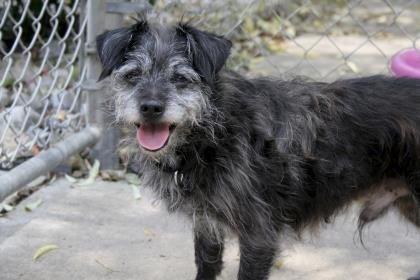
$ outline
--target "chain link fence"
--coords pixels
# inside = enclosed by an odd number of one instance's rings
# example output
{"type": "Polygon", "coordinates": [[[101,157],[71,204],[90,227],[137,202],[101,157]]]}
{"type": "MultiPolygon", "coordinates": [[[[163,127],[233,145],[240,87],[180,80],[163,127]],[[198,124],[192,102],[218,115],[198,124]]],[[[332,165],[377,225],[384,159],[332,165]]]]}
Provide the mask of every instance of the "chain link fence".
{"type": "Polygon", "coordinates": [[[87,19],[81,12],[83,5],[82,1],[15,1],[7,0],[0,4],[0,61],[0,164],[2,169],[9,169],[27,158],[31,157],[70,134],[77,132],[86,125],[85,114],[86,109],[83,105],[82,84],[85,78],[86,70],[83,56],[87,19]]]}
{"type": "Polygon", "coordinates": [[[74,154],[93,144],[99,138],[100,128],[88,125],[88,112],[99,109],[97,105],[88,102],[88,92],[85,88],[90,76],[96,72],[88,69],[94,64],[88,50],[87,38],[90,19],[87,13],[91,1],[77,0],[45,0],[41,1],[19,0],[5,0],[0,2],[0,170],[4,171],[0,178],[0,201],[15,190],[39,176],[49,171],[74,154]]]}
{"type": "MultiPolygon", "coordinates": [[[[79,0],[3,0],[0,4],[0,169],[9,170],[48,149],[58,142],[73,136],[93,123],[101,125],[106,122],[100,114],[99,107],[104,98],[101,86],[95,82],[100,69],[95,53],[94,37],[104,30],[132,23],[137,14],[151,9],[163,21],[190,21],[197,27],[225,35],[234,42],[233,52],[228,66],[248,75],[268,74],[277,76],[304,75],[319,80],[331,80],[339,77],[383,73],[387,73],[389,57],[406,47],[420,48],[420,0],[299,0],[293,1],[271,0],[223,0],[117,1],[79,0]]],[[[108,151],[102,147],[113,148],[115,143],[105,143],[110,139],[114,142],[117,132],[111,129],[102,139],[103,145],[96,149],[106,155],[108,151]]]]}
{"type": "Polygon", "coordinates": [[[279,33],[283,40],[283,49],[275,55],[271,54],[265,57],[265,64],[259,64],[260,70],[262,66],[280,73],[302,74],[320,80],[331,80],[346,76],[359,76],[371,74],[388,73],[388,64],[391,57],[397,52],[407,48],[420,47],[420,23],[417,19],[420,9],[420,1],[412,0],[368,0],[329,1],[305,0],[303,1],[278,1],[268,13],[277,21],[280,27],[279,33]]]}
{"type": "Polygon", "coordinates": [[[212,1],[200,0],[195,1],[176,0],[172,1],[158,1],[155,6],[164,16],[175,20],[180,18],[189,19],[200,27],[225,35],[234,41],[234,48],[230,66],[254,74],[295,75],[304,75],[319,80],[331,80],[345,76],[356,76],[389,72],[387,65],[391,56],[402,49],[412,47],[420,48],[420,22],[418,18],[420,11],[420,1],[416,0],[297,0],[293,1],[271,0],[262,1],[240,0],[212,1]]]}

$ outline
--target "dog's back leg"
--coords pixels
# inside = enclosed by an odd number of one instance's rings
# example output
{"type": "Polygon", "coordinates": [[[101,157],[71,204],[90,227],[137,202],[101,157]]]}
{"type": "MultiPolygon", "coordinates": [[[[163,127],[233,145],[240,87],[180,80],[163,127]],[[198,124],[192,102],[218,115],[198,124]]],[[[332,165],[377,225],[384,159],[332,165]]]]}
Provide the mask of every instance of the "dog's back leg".
{"type": "Polygon", "coordinates": [[[407,279],[408,280],[420,280],[420,272],[418,273],[414,276],[407,279]]]}
{"type": "Polygon", "coordinates": [[[238,280],[264,280],[268,279],[270,270],[273,264],[277,249],[277,243],[270,241],[264,235],[252,234],[248,234],[245,236],[239,236],[240,254],[240,265],[238,275],[238,280]]]}
{"type": "MultiPolygon", "coordinates": [[[[399,211],[401,215],[420,229],[420,204],[411,196],[406,196],[400,198],[396,200],[394,204],[399,211]]],[[[420,280],[420,272],[418,272],[415,276],[408,278],[408,280],[420,280]]]]}
{"type": "Polygon", "coordinates": [[[396,200],[394,204],[399,211],[400,214],[409,221],[415,225],[420,228],[420,205],[415,201],[413,197],[409,196],[405,196],[396,200]]]}

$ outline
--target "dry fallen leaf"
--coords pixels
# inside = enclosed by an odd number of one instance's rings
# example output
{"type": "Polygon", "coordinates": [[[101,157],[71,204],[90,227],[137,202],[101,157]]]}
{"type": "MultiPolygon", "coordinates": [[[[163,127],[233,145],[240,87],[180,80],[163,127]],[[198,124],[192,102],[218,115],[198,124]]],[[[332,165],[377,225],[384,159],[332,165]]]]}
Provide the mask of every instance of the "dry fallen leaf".
{"type": "Polygon", "coordinates": [[[145,236],[152,237],[157,235],[151,230],[151,229],[145,228],[144,231],[145,236]]]}
{"type": "Polygon", "coordinates": [[[58,112],[55,117],[59,120],[62,121],[64,121],[66,118],[67,112],[62,110],[58,112]]]}
{"type": "Polygon", "coordinates": [[[53,244],[47,244],[37,249],[33,257],[33,261],[35,261],[42,256],[53,250],[58,249],[58,246],[53,244]]]}
{"type": "Polygon", "coordinates": [[[283,263],[284,264],[282,260],[277,260],[276,262],[275,260],[274,267],[277,269],[281,269],[283,267],[283,263]]]}
{"type": "Polygon", "coordinates": [[[39,154],[41,151],[40,147],[36,145],[34,145],[31,149],[32,156],[33,154],[34,156],[39,154]]]}
{"type": "Polygon", "coordinates": [[[126,171],[124,170],[101,170],[100,173],[101,178],[106,181],[118,181],[124,179],[126,171]]]}

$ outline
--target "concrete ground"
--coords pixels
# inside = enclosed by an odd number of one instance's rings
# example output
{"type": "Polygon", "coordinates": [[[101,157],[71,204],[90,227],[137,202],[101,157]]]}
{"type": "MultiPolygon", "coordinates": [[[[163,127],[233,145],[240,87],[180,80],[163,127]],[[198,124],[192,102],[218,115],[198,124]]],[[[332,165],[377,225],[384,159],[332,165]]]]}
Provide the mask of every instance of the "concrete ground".
{"type": "Polygon", "coordinates": [[[252,73],[277,76],[286,73],[292,76],[295,74],[306,76],[317,80],[328,81],[332,81],[339,78],[379,74],[389,74],[388,64],[391,57],[401,50],[413,47],[413,42],[407,37],[392,37],[385,39],[372,38],[369,40],[363,36],[352,35],[327,37],[319,35],[308,34],[297,37],[294,41],[287,41],[284,45],[285,50],[281,54],[267,55],[257,61],[252,67],[252,73]]]}
{"type": "MultiPolygon", "coordinates": [[[[71,187],[67,180],[61,179],[42,189],[20,204],[17,209],[0,219],[0,280],[23,279],[33,280],[58,279],[141,279],[150,280],[193,279],[195,268],[193,264],[193,248],[191,230],[189,222],[179,215],[168,215],[145,188],[140,188],[142,196],[141,200],[135,200],[130,186],[124,182],[114,183],[99,181],[92,185],[84,187],[71,187]],[[33,262],[33,256],[37,249],[47,244],[58,245],[58,250],[51,251],[33,262]],[[25,212],[24,206],[41,198],[44,203],[32,212],[25,212]]],[[[368,250],[362,248],[355,234],[355,217],[350,213],[337,219],[334,224],[322,229],[316,237],[305,238],[304,242],[296,243],[288,241],[280,246],[285,249],[272,272],[270,279],[309,279],[313,280],[340,279],[403,279],[420,269],[420,232],[411,226],[401,222],[392,213],[382,220],[375,223],[367,232],[365,241],[368,250]]],[[[235,239],[229,239],[225,254],[225,269],[220,279],[235,279],[239,261],[235,239]]]]}

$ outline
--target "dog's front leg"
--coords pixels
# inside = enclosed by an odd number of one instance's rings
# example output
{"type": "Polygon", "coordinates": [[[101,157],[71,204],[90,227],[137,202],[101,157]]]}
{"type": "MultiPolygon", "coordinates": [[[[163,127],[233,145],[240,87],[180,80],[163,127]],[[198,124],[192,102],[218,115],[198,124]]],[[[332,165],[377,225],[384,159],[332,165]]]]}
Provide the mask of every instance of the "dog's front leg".
{"type": "Polygon", "coordinates": [[[243,237],[239,237],[240,255],[240,264],[238,276],[238,280],[264,280],[268,279],[270,270],[274,260],[276,253],[276,246],[275,242],[271,242],[267,240],[264,236],[254,235],[243,237]]]}
{"type": "Polygon", "coordinates": [[[219,232],[211,231],[207,231],[203,232],[201,228],[195,228],[195,235],[194,239],[195,251],[195,261],[197,268],[197,273],[196,280],[215,280],[217,275],[221,272],[223,263],[222,259],[224,246],[223,233],[219,232]]]}
{"type": "Polygon", "coordinates": [[[406,280],[420,280],[420,273],[419,271],[416,275],[409,278],[406,280]]]}

